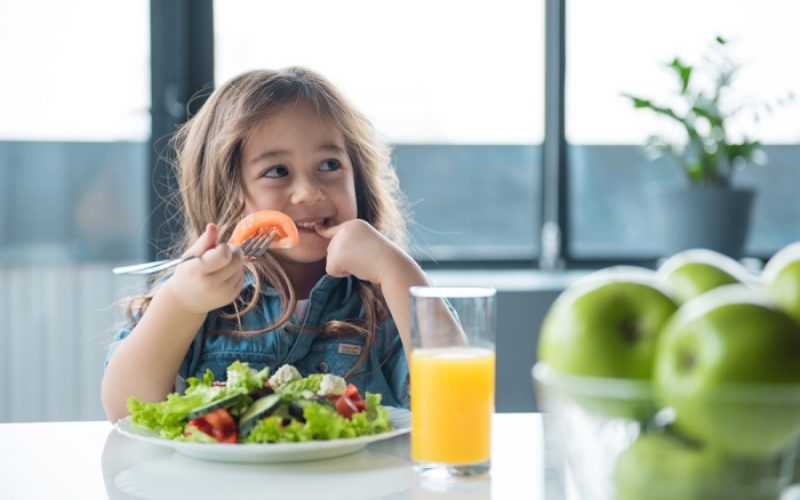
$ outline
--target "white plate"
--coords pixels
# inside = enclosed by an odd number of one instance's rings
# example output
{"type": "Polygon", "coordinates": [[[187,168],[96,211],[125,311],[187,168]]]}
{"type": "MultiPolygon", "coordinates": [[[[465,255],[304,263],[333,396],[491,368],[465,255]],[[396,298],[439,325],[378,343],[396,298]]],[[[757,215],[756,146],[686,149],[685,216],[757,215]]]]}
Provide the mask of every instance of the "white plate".
{"type": "Polygon", "coordinates": [[[129,416],[117,422],[114,427],[119,433],[130,438],[161,446],[169,447],[182,455],[205,460],[241,463],[281,463],[314,460],[336,457],[356,452],[373,442],[389,439],[410,432],[410,414],[408,410],[391,407],[386,407],[393,430],[379,434],[346,439],[292,443],[246,444],[212,444],[176,441],[160,438],[156,432],[133,425],[129,416]]]}

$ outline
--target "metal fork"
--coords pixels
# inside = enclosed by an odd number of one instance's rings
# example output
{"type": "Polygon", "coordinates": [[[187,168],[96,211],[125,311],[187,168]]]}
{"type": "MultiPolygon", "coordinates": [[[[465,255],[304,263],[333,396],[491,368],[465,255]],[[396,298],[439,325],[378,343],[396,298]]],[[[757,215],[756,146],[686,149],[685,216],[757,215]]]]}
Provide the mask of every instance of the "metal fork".
{"type": "MultiPolygon", "coordinates": [[[[121,267],[117,267],[112,270],[114,274],[149,274],[165,270],[179,264],[197,257],[196,255],[191,255],[185,257],[155,261],[134,265],[121,267]]],[[[272,231],[268,234],[261,233],[252,236],[243,241],[240,247],[245,257],[256,258],[263,256],[267,251],[269,247],[276,235],[275,231],[272,231]]]]}

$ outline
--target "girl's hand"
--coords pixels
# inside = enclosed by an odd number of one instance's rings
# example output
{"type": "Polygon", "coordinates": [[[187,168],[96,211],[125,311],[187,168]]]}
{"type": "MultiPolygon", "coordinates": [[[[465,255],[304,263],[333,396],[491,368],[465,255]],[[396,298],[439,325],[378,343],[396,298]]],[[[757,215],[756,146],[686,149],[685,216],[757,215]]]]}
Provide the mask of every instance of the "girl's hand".
{"type": "Polygon", "coordinates": [[[352,275],[364,281],[379,285],[401,338],[406,356],[410,355],[411,340],[408,287],[418,285],[430,285],[423,271],[409,255],[365,221],[360,219],[354,219],[329,228],[314,227],[322,237],[330,239],[326,265],[326,272],[332,276],[341,277],[352,275]]]}
{"type": "Polygon", "coordinates": [[[405,265],[415,265],[410,257],[401,249],[378,231],[367,222],[361,219],[352,219],[336,226],[326,228],[315,225],[316,232],[323,237],[330,239],[327,252],[326,273],[336,277],[341,277],[352,275],[362,280],[381,285],[381,281],[392,275],[392,271],[399,270],[405,265]]]}
{"type": "Polygon", "coordinates": [[[183,256],[197,255],[198,258],[190,260],[177,266],[173,276],[164,284],[182,306],[192,313],[206,314],[210,311],[229,304],[240,294],[244,279],[244,261],[240,247],[226,243],[217,243],[218,230],[215,224],[208,224],[206,230],[183,256]]]}

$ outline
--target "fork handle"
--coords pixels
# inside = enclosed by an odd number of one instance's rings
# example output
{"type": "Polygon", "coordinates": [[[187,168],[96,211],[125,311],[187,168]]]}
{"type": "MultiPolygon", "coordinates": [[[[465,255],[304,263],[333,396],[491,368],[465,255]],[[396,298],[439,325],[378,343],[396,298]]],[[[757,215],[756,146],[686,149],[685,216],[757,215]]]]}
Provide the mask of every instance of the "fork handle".
{"type": "MultiPolygon", "coordinates": [[[[185,257],[173,259],[154,261],[135,265],[112,268],[113,274],[149,274],[161,271],[197,257],[196,255],[191,255],[185,257]]],[[[273,229],[268,236],[260,235],[255,235],[245,240],[241,246],[245,257],[260,257],[265,253],[278,233],[273,229]]]]}
{"type": "Polygon", "coordinates": [[[115,268],[111,271],[115,274],[150,274],[164,270],[197,257],[194,255],[190,255],[182,258],[154,261],[140,264],[115,268]]]}

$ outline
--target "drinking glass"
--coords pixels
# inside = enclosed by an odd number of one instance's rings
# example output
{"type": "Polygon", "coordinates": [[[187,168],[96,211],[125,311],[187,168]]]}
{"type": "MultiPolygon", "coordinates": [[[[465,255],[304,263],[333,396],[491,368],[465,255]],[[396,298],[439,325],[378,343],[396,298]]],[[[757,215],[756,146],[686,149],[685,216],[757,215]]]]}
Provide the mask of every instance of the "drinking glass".
{"type": "Polygon", "coordinates": [[[488,472],[490,467],[491,420],[494,412],[495,388],[495,341],[496,292],[493,288],[471,287],[411,287],[410,302],[412,345],[410,361],[410,396],[412,419],[411,442],[411,456],[417,469],[427,476],[471,476],[488,472]]]}

